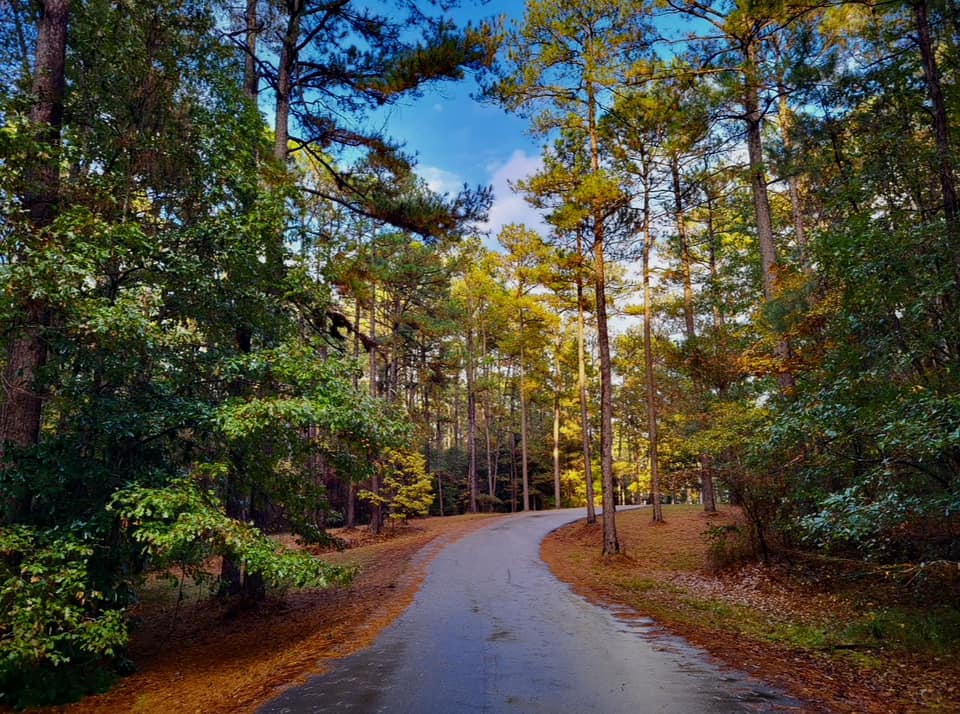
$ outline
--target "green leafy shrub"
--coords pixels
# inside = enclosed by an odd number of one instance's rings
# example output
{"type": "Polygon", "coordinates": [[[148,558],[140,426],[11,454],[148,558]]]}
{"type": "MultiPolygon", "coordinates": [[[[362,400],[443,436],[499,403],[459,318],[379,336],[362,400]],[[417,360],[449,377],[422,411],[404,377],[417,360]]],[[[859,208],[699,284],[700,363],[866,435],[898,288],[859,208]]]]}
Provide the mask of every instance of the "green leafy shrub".
{"type": "Polygon", "coordinates": [[[259,574],[267,585],[275,587],[324,587],[348,582],[356,571],[352,568],[328,564],[313,557],[307,552],[284,549],[251,525],[227,517],[213,491],[203,491],[193,479],[178,479],[165,488],[131,487],[118,491],[109,507],[118,513],[134,541],[143,545],[155,568],[178,564],[185,567],[185,571],[199,579],[204,578],[203,563],[210,555],[230,556],[248,572],[259,574]]]}
{"type": "Polygon", "coordinates": [[[94,547],[76,534],[65,529],[40,530],[23,525],[0,528],[0,703],[15,706],[43,705],[77,698],[83,694],[104,689],[112,679],[108,665],[121,656],[127,640],[127,628],[122,603],[94,586],[92,578],[94,547]]]}

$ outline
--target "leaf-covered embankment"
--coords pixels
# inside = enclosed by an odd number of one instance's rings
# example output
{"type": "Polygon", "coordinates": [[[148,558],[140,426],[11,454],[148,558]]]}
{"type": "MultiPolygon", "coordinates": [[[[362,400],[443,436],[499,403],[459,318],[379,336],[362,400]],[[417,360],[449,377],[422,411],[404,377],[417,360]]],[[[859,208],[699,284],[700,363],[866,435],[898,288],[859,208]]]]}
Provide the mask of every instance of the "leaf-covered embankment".
{"type": "Polygon", "coordinates": [[[142,624],[132,632],[131,655],[139,670],[121,681],[107,694],[89,697],[62,710],[74,714],[132,711],[145,714],[167,714],[172,711],[214,714],[252,711],[261,703],[276,695],[280,689],[322,671],[328,661],[364,648],[411,602],[431,558],[447,543],[487,524],[491,515],[420,519],[380,536],[370,536],[365,528],[339,534],[352,545],[342,552],[324,552],[321,558],[332,563],[360,566],[360,573],[349,586],[325,590],[310,589],[288,592],[261,605],[257,611],[240,614],[205,597],[206,589],[188,589],[184,600],[177,609],[178,591],[161,579],[147,590],[136,613],[142,624]]]}
{"type": "Polygon", "coordinates": [[[627,554],[610,558],[601,556],[601,530],[581,521],[556,531],[544,540],[541,553],[555,575],[595,602],[624,604],[704,649],[724,662],[766,680],[811,703],[811,708],[837,712],[956,711],[960,707],[960,615],[941,589],[941,604],[934,592],[868,574],[801,562],[746,566],[718,573],[709,573],[707,529],[735,522],[737,514],[729,508],[719,516],[708,517],[696,506],[666,506],[666,524],[652,526],[648,509],[618,514],[618,532],[627,554]]]}

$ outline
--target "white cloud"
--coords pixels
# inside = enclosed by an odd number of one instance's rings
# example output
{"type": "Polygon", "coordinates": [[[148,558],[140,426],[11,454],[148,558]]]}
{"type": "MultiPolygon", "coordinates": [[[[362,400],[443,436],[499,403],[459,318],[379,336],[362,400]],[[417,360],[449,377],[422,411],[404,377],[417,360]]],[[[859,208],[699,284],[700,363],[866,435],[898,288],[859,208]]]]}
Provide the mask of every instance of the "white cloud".
{"type": "Polygon", "coordinates": [[[462,178],[455,173],[435,167],[427,166],[418,166],[416,172],[426,181],[429,188],[433,191],[442,194],[446,193],[455,194],[462,190],[464,182],[462,178]]]}
{"type": "Polygon", "coordinates": [[[479,225],[480,230],[490,232],[490,243],[495,243],[496,237],[502,226],[513,223],[523,224],[546,235],[549,230],[540,213],[529,205],[520,194],[514,193],[509,183],[531,176],[542,167],[541,157],[528,155],[522,150],[515,150],[505,163],[489,166],[490,180],[494,194],[493,201],[487,221],[479,225]]]}

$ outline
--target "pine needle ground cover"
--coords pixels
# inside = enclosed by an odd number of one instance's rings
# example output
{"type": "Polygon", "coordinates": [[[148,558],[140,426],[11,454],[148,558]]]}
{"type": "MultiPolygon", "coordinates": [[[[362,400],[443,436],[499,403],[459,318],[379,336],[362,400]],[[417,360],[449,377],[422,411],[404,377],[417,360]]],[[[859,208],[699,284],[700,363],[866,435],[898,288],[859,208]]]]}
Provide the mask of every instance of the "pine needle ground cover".
{"type": "Polygon", "coordinates": [[[960,614],[955,607],[955,585],[898,578],[865,564],[855,569],[850,562],[814,562],[798,555],[768,565],[746,564],[715,571],[711,564],[709,532],[737,522],[739,514],[729,507],[718,516],[708,517],[697,506],[664,506],[666,524],[652,526],[648,509],[618,513],[618,534],[626,552],[615,557],[601,557],[601,528],[581,521],[558,530],[545,539],[540,553],[555,575],[594,602],[629,606],[639,616],[653,617],[660,626],[707,650],[721,661],[774,684],[811,704],[812,709],[840,712],[960,711],[960,614]]]}
{"type": "MultiPolygon", "coordinates": [[[[293,590],[267,600],[255,611],[236,612],[209,597],[209,589],[186,586],[183,591],[160,577],[144,593],[137,613],[140,625],[132,629],[131,656],[139,670],[118,682],[112,691],[60,709],[71,714],[134,712],[146,714],[249,712],[284,688],[323,671],[327,662],[366,647],[411,601],[432,557],[445,544],[489,523],[490,515],[419,519],[374,537],[364,529],[331,532],[349,543],[347,550],[322,553],[327,562],[360,566],[360,573],[349,586],[323,590],[293,590]]],[[[218,563],[210,563],[211,572],[219,571],[218,563]]]]}

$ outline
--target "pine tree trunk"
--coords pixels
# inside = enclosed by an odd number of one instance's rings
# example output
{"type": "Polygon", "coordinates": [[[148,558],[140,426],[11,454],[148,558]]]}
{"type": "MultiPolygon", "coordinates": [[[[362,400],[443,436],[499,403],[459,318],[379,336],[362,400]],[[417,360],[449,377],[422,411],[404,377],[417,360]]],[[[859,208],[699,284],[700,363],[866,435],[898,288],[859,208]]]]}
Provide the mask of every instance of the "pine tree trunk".
{"type": "MultiPolygon", "coordinates": [[[[353,529],[356,525],[356,484],[351,477],[347,485],[347,500],[344,526],[348,529],[353,529]]],[[[360,347],[360,331],[361,309],[359,299],[355,303],[353,335],[353,351],[354,361],[359,363],[360,347]]],[[[352,380],[354,389],[357,389],[359,385],[359,369],[354,369],[352,380]]]]}
{"type": "MultiPolygon", "coordinates": [[[[377,286],[374,280],[371,287],[370,339],[369,368],[369,387],[371,397],[377,398],[378,394],[377,363],[377,321],[376,317],[377,305],[377,286]]],[[[375,535],[381,533],[382,517],[382,511],[379,501],[380,489],[379,474],[375,463],[370,478],[371,491],[373,498],[370,504],[370,518],[369,531],[375,535]]],[[[373,260],[374,238],[371,238],[371,263],[373,260]]]]}
{"type": "MultiPolygon", "coordinates": [[[[675,155],[671,161],[671,170],[673,183],[675,218],[680,246],[680,257],[683,285],[685,326],[687,343],[699,351],[695,346],[696,337],[691,273],[691,259],[686,231],[685,217],[682,198],[682,190],[678,160],[675,155]]],[[[710,513],[716,512],[715,503],[712,498],[712,481],[708,470],[701,468],[700,473],[702,499],[705,512],[710,513]]],[[[699,375],[695,373],[693,380],[695,393],[700,404],[698,406],[702,411],[705,398],[705,391],[699,375]]],[[[701,453],[698,458],[701,464],[708,460],[708,455],[701,453]]],[[[701,419],[700,429],[705,426],[701,419]]]]}
{"type": "Polygon", "coordinates": [[[956,188],[952,153],[949,138],[950,130],[945,98],[942,89],[939,70],[931,36],[926,0],[914,0],[912,4],[928,97],[931,101],[935,142],[937,150],[938,173],[948,236],[952,245],[955,259],[955,268],[960,283],[960,210],[956,188]]]}
{"type": "Polygon", "coordinates": [[[468,475],[470,494],[470,502],[469,507],[471,513],[477,513],[477,497],[478,493],[477,472],[477,454],[476,399],[473,329],[471,325],[467,328],[466,341],[466,368],[467,394],[468,446],[468,475]]]}
{"type": "Polygon", "coordinates": [[[519,377],[519,398],[521,441],[521,468],[522,490],[522,511],[530,511],[528,464],[527,414],[525,392],[525,356],[523,318],[521,313],[519,377]]]}
{"type": "Polygon", "coordinates": [[[438,489],[439,509],[439,513],[442,518],[445,515],[444,508],[443,488],[442,481],[442,472],[437,472],[438,489]]]}
{"type": "MultiPolygon", "coordinates": [[[[29,122],[36,132],[36,142],[46,150],[38,151],[25,173],[25,185],[21,204],[28,218],[31,231],[39,235],[52,224],[56,215],[60,196],[60,150],[67,41],[70,6],[70,0],[49,0],[42,3],[36,38],[32,90],[34,101],[28,116],[29,122]]],[[[39,442],[43,400],[35,381],[47,358],[47,347],[44,337],[44,329],[49,323],[49,310],[43,305],[28,297],[22,307],[23,322],[7,328],[14,335],[10,341],[3,371],[3,400],[0,406],[0,462],[4,457],[3,444],[8,441],[23,448],[39,442]]],[[[29,510],[30,498],[27,494],[21,499],[6,504],[7,518],[16,521],[29,510]]]]}
{"type": "Polygon", "coordinates": [[[652,497],[652,519],[654,523],[663,523],[659,476],[658,425],[658,415],[655,376],[653,360],[652,329],[652,299],[650,287],[650,260],[652,235],[650,229],[651,222],[649,172],[644,179],[643,244],[643,282],[644,304],[644,325],[643,332],[647,411],[648,420],[649,463],[650,469],[652,497]]]}
{"type": "Polygon", "coordinates": [[[514,398],[513,375],[513,363],[508,366],[508,380],[505,389],[509,384],[510,394],[509,403],[510,409],[508,425],[509,426],[510,448],[510,470],[511,514],[517,511],[517,484],[516,434],[514,429],[516,410],[516,399],[514,398]]]}
{"type": "MultiPolygon", "coordinates": [[[[803,208],[799,188],[799,180],[792,170],[787,178],[788,191],[791,207],[791,214],[796,242],[799,255],[800,267],[806,275],[811,276],[811,267],[809,263],[808,248],[805,228],[803,220],[803,208]]],[[[788,156],[792,151],[792,141],[790,133],[790,117],[785,88],[780,84],[779,92],[778,116],[782,143],[788,156]]]]}
{"type": "Polygon", "coordinates": [[[491,498],[491,510],[492,508],[492,500],[495,496],[495,473],[493,456],[490,424],[491,420],[491,412],[489,378],[489,369],[487,347],[486,326],[482,327],[482,345],[481,349],[483,357],[485,386],[483,396],[483,412],[486,456],[488,493],[491,498]]]}
{"type": "Polygon", "coordinates": [[[276,89],[274,158],[281,163],[285,163],[288,155],[289,135],[289,120],[295,70],[298,60],[298,47],[303,6],[303,0],[288,0],[286,4],[287,8],[287,24],[283,37],[279,56],[276,89]]]}
{"type": "MultiPolygon", "coordinates": [[[[619,554],[620,546],[617,535],[615,517],[615,492],[612,451],[613,442],[612,425],[612,371],[606,305],[606,290],[604,264],[604,227],[602,211],[597,200],[593,210],[594,266],[599,362],[601,381],[601,461],[603,516],[603,555],[619,554]]],[[[589,81],[587,85],[588,105],[588,128],[590,137],[591,167],[593,175],[599,175],[599,149],[596,119],[596,104],[593,85],[589,81]]]]}
{"type": "Polygon", "coordinates": [[[560,450],[560,353],[561,343],[558,337],[555,353],[555,382],[553,420],[553,449],[554,483],[555,509],[561,508],[560,450]]]}
{"type": "Polygon", "coordinates": [[[256,49],[258,32],[258,19],[257,15],[258,5],[258,0],[247,0],[245,16],[246,34],[245,38],[246,48],[244,71],[244,95],[252,101],[256,103],[259,87],[259,77],[257,67],[256,49]]]}
{"type": "Polygon", "coordinates": [[[691,272],[691,263],[682,200],[682,189],[678,158],[674,155],[671,159],[671,169],[675,208],[675,221],[679,240],[685,327],[687,340],[692,342],[695,338],[695,321],[691,272]]]}
{"type": "MultiPolygon", "coordinates": [[[[752,45],[748,45],[747,54],[748,69],[744,81],[744,104],[751,186],[757,227],[757,235],[760,253],[764,296],[767,301],[775,300],[779,291],[779,269],[777,261],[763,154],[761,133],[762,115],[759,104],[758,88],[754,74],[756,67],[752,45]]],[[[789,367],[791,352],[789,342],[780,337],[774,350],[780,363],[777,380],[782,391],[787,394],[793,390],[795,382],[789,367]]]]}
{"type": "Polygon", "coordinates": [[[596,517],[592,470],[590,439],[590,426],[587,402],[585,367],[585,341],[583,279],[582,235],[578,229],[577,238],[577,245],[578,265],[576,282],[578,314],[577,320],[578,358],[578,389],[580,406],[582,446],[587,504],[587,523],[592,524],[596,522],[596,517]]]}

